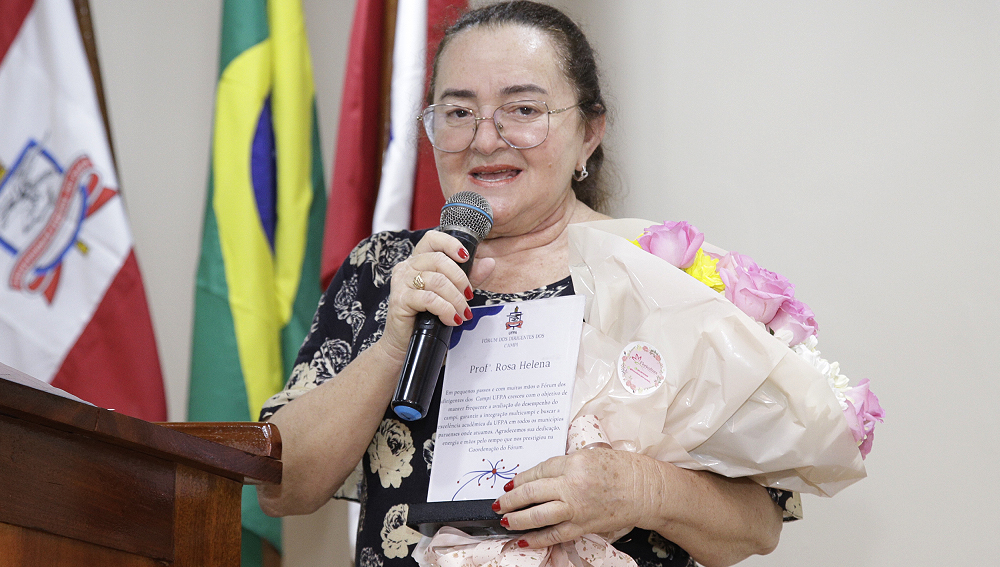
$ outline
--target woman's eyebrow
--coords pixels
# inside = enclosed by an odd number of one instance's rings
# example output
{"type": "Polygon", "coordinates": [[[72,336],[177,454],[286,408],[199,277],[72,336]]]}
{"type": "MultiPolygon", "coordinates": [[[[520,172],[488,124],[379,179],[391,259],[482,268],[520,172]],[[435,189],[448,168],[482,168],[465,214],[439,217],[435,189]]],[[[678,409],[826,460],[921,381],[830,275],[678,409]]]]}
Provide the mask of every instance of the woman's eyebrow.
{"type": "Polygon", "coordinates": [[[548,92],[542,87],[536,84],[525,84],[511,85],[501,89],[500,94],[505,96],[509,95],[529,93],[542,94],[548,94],[548,92]]]}
{"type": "MultiPolygon", "coordinates": [[[[499,93],[502,96],[506,96],[529,93],[536,94],[548,94],[547,90],[536,84],[528,83],[524,84],[510,85],[502,88],[499,93]]],[[[473,99],[477,98],[476,93],[469,89],[445,89],[441,95],[441,99],[448,98],[473,99]]]]}
{"type": "Polygon", "coordinates": [[[457,98],[468,99],[472,99],[476,98],[475,92],[471,90],[465,89],[447,89],[442,92],[441,97],[442,99],[450,97],[457,98]]]}

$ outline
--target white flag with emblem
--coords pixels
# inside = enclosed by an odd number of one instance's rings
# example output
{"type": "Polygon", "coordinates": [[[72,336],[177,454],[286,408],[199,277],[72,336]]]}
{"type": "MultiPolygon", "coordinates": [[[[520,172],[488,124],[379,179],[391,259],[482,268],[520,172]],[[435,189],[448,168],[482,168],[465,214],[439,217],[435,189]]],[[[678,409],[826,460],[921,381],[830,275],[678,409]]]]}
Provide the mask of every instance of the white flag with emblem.
{"type": "Polygon", "coordinates": [[[103,119],[72,0],[14,0],[0,4],[0,253],[0,361],[91,402],[145,419],[166,419],[162,378],[145,297],[103,119]]]}

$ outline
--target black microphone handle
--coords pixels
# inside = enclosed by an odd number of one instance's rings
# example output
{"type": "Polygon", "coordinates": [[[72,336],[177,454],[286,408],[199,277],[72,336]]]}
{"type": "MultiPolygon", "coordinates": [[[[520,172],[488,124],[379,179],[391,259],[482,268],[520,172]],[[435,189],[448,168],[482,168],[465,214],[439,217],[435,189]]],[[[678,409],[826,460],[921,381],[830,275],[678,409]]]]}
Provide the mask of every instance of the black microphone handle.
{"type": "MultiPolygon", "coordinates": [[[[448,348],[454,327],[442,323],[437,315],[427,312],[422,312],[417,315],[399,382],[391,404],[394,413],[402,419],[408,421],[414,421],[422,418],[427,414],[448,348]]],[[[474,236],[462,230],[450,228],[441,231],[458,239],[469,253],[469,259],[458,266],[468,275],[473,262],[478,241],[474,236]]]]}

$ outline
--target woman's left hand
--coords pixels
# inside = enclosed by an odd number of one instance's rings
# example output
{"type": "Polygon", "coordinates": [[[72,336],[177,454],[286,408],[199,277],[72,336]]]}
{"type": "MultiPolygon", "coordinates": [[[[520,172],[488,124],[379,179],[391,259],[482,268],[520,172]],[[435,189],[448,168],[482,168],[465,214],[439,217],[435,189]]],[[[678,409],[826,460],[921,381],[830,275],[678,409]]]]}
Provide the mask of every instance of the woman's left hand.
{"type": "Polygon", "coordinates": [[[653,514],[647,508],[663,501],[663,493],[658,494],[660,475],[656,470],[656,462],[651,458],[625,451],[596,448],[576,452],[570,455],[552,458],[518,475],[507,485],[513,487],[497,500],[511,530],[522,531],[536,530],[524,535],[522,539],[532,549],[569,541],[589,533],[603,533],[636,526],[653,514]]]}
{"type": "Polygon", "coordinates": [[[781,509],[773,502],[764,488],[748,478],[728,478],[706,471],[688,470],[636,453],[594,447],[551,459],[516,476],[509,484],[510,490],[498,499],[496,511],[504,516],[511,530],[526,531],[517,544],[523,547],[539,548],[573,540],[588,533],[602,534],[635,527],[654,531],[683,548],[702,566],[730,566],[753,554],[767,554],[776,547],[781,530],[781,509]]]}

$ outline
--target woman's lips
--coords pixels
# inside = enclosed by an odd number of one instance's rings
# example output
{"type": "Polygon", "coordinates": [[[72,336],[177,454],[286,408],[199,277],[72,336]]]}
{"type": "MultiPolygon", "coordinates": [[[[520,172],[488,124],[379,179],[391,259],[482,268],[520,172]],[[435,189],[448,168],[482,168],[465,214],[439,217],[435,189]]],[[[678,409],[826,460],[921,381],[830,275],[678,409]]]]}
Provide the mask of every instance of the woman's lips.
{"type": "Polygon", "coordinates": [[[478,168],[471,171],[470,175],[478,181],[485,182],[497,182],[506,181],[515,178],[521,173],[520,169],[509,167],[501,168],[478,168]]]}

